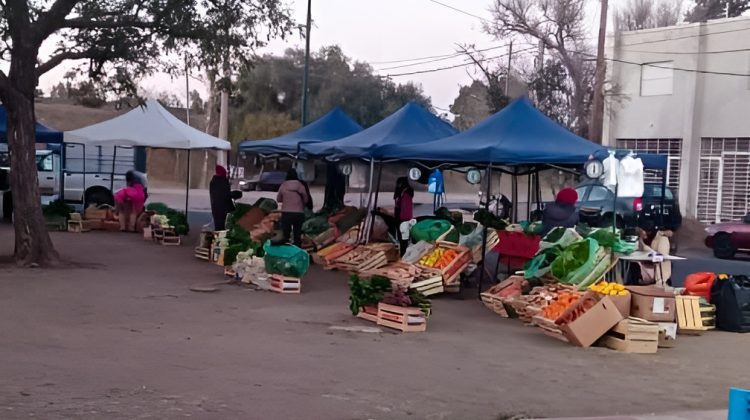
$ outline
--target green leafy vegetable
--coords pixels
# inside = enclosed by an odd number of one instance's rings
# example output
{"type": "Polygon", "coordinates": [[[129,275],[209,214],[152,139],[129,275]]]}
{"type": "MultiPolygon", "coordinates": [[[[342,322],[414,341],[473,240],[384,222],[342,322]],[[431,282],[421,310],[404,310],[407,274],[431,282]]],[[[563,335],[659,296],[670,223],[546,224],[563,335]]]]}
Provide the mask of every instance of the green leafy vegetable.
{"type": "Polygon", "coordinates": [[[362,279],[355,275],[351,275],[349,281],[350,297],[349,299],[350,303],[349,308],[353,315],[357,315],[364,306],[374,305],[381,301],[386,293],[392,290],[391,282],[387,278],[379,277],[373,277],[370,281],[362,279]]]}

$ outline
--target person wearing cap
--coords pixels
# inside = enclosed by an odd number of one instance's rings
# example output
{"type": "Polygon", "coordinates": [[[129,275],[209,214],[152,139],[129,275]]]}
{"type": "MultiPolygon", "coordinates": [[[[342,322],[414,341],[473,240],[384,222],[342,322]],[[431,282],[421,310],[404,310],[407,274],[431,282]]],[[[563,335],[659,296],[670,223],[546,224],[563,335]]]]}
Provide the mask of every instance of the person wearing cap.
{"type": "Polygon", "coordinates": [[[220,165],[216,165],[215,170],[215,174],[211,180],[209,186],[209,192],[211,208],[214,225],[216,231],[220,231],[225,230],[225,226],[227,214],[234,211],[234,205],[231,194],[231,188],[226,169],[220,165]]]}
{"type": "Polygon", "coordinates": [[[563,227],[568,228],[575,227],[579,221],[579,215],[578,210],[575,206],[578,199],[578,194],[573,188],[565,188],[558,192],[554,203],[547,205],[543,211],[542,222],[543,227],[542,236],[546,235],[548,232],[557,227],[563,227]]]}

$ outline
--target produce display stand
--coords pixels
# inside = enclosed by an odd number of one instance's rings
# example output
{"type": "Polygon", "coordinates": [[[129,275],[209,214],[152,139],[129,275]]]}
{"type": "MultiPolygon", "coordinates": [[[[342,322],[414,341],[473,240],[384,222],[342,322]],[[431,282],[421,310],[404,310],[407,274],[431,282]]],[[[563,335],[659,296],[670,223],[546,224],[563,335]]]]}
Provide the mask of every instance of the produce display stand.
{"type": "Polygon", "coordinates": [[[459,284],[459,278],[462,272],[470,262],[471,258],[468,248],[449,242],[438,241],[434,247],[425,252],[417,263],[418,266],[424,269],[438,271],[442,277],[445,286],[453,286],[459,284]],[[457,254],[448,264],[442,267],[437,267],[426,264],[425,259],[439,250],[450,250],[457,254]]]}
{"type": "Polygon", "coordinates": [[[358,318],[366,320],[377,324],[378,318],[378,306],[366,306],[361,309],[357,315],[358,318]]]}
{"type": "Polygon", "coordinates": [[[80,213],[70,213],[70,217],[67,222],[67,231],[74,233],[80,233],[87,232],[91,230],[91,221],[83,220],[80,213]]]}
{"type": "Polygon", "coordinates": [[[339,270],[353,274],[357,274],[369,270],[376,269],[387,265],[388,259],[383,251],[371,249],[365,246],[360,246],[341,256],[335,260],[334,265],[339,270]]]}

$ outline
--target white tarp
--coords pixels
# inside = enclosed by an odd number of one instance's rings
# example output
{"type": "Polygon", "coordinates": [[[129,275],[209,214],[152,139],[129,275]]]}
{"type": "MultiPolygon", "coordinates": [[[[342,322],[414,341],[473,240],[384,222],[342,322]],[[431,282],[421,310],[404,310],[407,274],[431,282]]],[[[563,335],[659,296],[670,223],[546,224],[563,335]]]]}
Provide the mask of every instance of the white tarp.
{"type": "Polygon", "coordinates": [[[230,150],[231,146],[229,142],[212,136],[189,126],[178,119],[156,101],[151,99],[147,101],[144,107],[138,107],[121,116],[86,127],[64,133],[64,142],[69,143],[82,143],[87,145],[140,146],[156,148],[185,149],[209,149],[230,150]]]}

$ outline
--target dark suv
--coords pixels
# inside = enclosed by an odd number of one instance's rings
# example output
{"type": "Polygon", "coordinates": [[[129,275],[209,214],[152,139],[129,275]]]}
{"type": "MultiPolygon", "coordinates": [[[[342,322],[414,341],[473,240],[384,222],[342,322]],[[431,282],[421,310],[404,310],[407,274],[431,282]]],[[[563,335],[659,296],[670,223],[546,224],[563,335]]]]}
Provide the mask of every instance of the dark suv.
{"type": "Polygon", "coordinates": [[[671,188],[667,187],[664,193],[663,221],[661,211],[662,187],[661,183],[644,183],[644,193],[642,197],[620,197],[615,200],[613,191],[597,182],[591,181],[583,183],[576,187],[579,197],[576,205],[581,211],[581,219],[585,219],[585,214],[599,214],[603,225],[611,225],[616,216],[616,222],[619,227],[632,228],[637,226],[646,227],[659,227],[676,231],[681,225],[682,218],[677,200],[671,188]]]}

